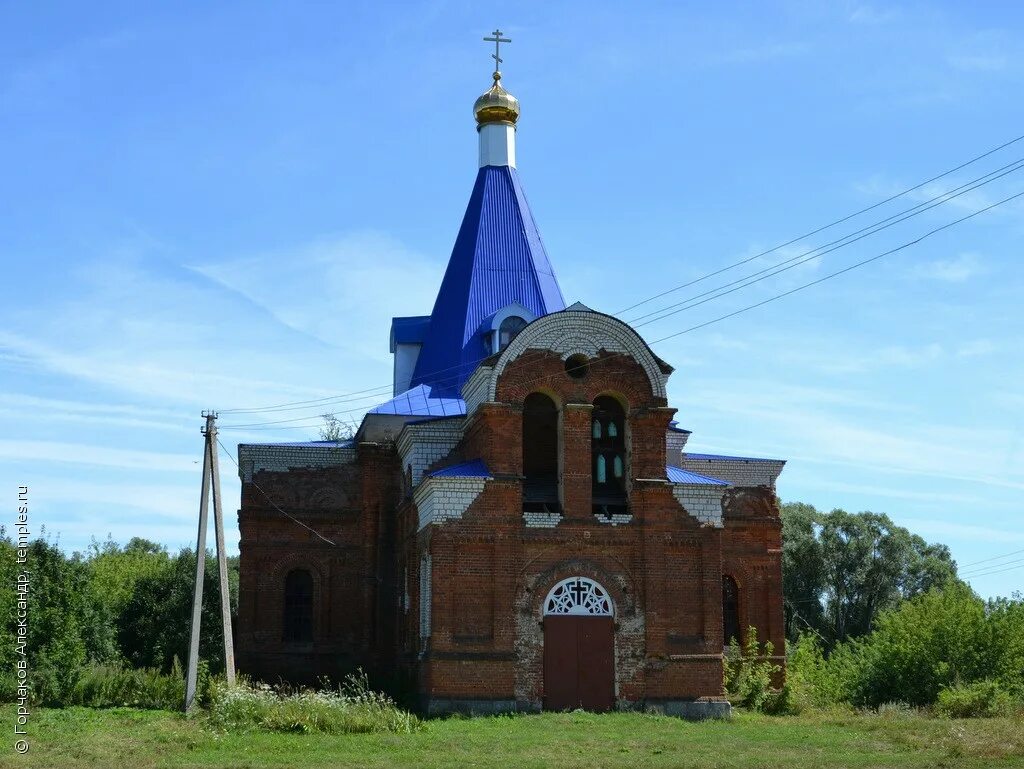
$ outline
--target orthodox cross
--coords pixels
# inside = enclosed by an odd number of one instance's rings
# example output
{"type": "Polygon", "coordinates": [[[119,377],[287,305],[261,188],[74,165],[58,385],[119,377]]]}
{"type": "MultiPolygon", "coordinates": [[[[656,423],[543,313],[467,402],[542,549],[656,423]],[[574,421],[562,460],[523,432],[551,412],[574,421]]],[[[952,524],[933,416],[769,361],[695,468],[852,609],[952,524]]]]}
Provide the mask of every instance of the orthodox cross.
{"type": "Polygon", "coordinates": [[[513,42],[511,40],[503,37],[500,29],[496,29],[493,33],[493,37],[486,37],[482,40],[495,43],[495,52],[491,57],[495,59],[496,63],[495,67],[496,71],[500,71],[500,65],[503,61],[500,57],[500,44],[513,42]]]}
{"type": "Polygon", "coordinates": [[[588,589],[584,585],[581,580],[577,579],[569,588],[569,590],[574,596],[578,605],[583,605],[583,597],[586,593],[588,589]]]}

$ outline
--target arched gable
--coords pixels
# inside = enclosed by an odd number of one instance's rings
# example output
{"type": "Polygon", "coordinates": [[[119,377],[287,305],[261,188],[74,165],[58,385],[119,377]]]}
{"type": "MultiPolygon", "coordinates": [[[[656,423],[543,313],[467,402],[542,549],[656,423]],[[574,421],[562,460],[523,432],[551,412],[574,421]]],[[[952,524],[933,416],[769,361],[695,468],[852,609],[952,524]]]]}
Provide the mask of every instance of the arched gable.
{"type": "Polygon", "coordinates": [[[486,400],[496,399],[498,381],[507,367],[529,350],[546,350],[556,353],[564,360],[577,353],[593,359],[601,351],[628,356],[642,367],[650,383],[652,394],[656,397],[665,398],[668,375],[663,369],[663,364],[634,329],[614,317],[593,311],[580,305],[574,305],[569,309],[544,316],[534,321],[524,328],[500,355],[489,373],[486,400]]]}

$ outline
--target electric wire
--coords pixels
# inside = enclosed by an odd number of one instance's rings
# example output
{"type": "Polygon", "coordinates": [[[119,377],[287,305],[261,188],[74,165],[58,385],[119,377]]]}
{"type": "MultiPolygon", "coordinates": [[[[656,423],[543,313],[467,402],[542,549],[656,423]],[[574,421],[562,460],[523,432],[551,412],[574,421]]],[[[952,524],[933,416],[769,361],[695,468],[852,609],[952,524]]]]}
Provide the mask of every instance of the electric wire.
{"type": "MultiPolygon", "coordinates": [[[[691,281],[647,298],[613,314],[618,315],[654,300],[766,255],[863,214],[910,193],[973,164],[1024,139],[1024,135],[1020,135],[965,162],[902,191],[885,199],[770,249],[699,277],[691,281]]],[[[222,409],[220,413],[257,413],[282,410],[295,410],[351,400],[350,396],[356,396],[366,393],[382,393],[391,388],[391,385],[383,385],[336,396],[288,402],[269,406],[249,408],[222,409]]],[[[453,370],[458,370],[476,364],[485,359],[479,361],[462,364],[430,373],[431,376],[453,370]]]]}
{"type": "Polygon", "coordinates": [[[1002,555],[994,556],[982,559],[962,565],[962,568],[970,567],[979,564],[986,563],[992,561],[999,560],[1020,554],[1024,554],[1024,549],[1019,549],[1002,555]]]}
{"type": "Polygon", "coordinates": [[[1024,139],[1024,135],[1020,135],[961,164],[867,207],[843,217],[823,226],[747,258],[741,260],[645,299],[621,310],[613,314],[618,315],[655,300],[762,257],[826,230],[884,205],[977,162],[1024,139]]]}
{"type": "Polygon", "coordinates": [[[933,229],[918,237],[899,246],[831,273],[827,275],[771,297],[710,320],[654,340],[651,344],[656,344],[711,325],[765,305],[836,277],[905,249],[921,242],[932,235],[966,221],[1006,203],[1024,196],[1024,190],[989,205],[963,217],[933,229]]]}
{"type": "Polygon", "coordinates": [[[794,268],[901,223],[997,180],[1024,167],[1024,158],[1020,158],[1014,162],[950,191],[860,230],[824,245],[807,251],[717,287],[632,319],[628,323],[637,328],[653,323],[709,301],[794,268]],[[720,294],[714,293],[740,284],[744,284],[720,294]],[[711,298],[702,302],[690,303],[712,294],[711,298]],[[986,178],[999,171],[1003,172],[991,178],[986,178]]]}
{"type": "MultiPolygon", "coordinates": [[[[273,501],[269,495],[253,478],[250,482],[264,497],[271,506],[290,520],[307,530],[326,543],[332,546],[338,546],[333,541],[287,512],[273,501]]],[[[220,438],[215,436],[217,443],[237,469],[241,472],[241,469],[231,453],[227,448],[220,440],[220,438]]]]}
{"type": "MultiPolygon", "coordinates": [[[[791,289],[710,320],[673,333],[655,340],[650,344],[656,344],[728,319],[773,302],[829,280],[918,244],[937,233],[953,227],[1023,196],[1023,191],[995,202],[953,221],[948,222],[898,246],[791,289]]],[[[290,420],[283,420],[266,423],[254,423],[247,425],[231,425],[221,429],[256,429],[287,422],[312,419],[317,417],[301,417],[290,420]]],[[[605,358],[592,362],[591,366],[625,354],[623,353],[611,353],[605,358]]],[[[554,375],[549,374],[523,384],[534,384],[554,375]]],[[[355,409],[345,413],[357,412],[361,409],[355,409]]]]}

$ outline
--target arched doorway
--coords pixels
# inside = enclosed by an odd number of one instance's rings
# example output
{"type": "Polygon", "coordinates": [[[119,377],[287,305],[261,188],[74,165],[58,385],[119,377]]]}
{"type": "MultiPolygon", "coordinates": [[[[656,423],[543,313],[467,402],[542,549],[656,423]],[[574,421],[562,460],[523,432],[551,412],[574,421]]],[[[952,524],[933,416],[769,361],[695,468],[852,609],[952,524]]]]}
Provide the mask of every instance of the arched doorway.
{"type": "Polygon", "coordinates": [[[598,583],[586,577],[570,577],[559,582],[548,593],[543,603],[544,625],[544,709],[560,711],[581,708],[594,711],[608,711],[614,707],[614,607],[608,592],[598,583]]]}

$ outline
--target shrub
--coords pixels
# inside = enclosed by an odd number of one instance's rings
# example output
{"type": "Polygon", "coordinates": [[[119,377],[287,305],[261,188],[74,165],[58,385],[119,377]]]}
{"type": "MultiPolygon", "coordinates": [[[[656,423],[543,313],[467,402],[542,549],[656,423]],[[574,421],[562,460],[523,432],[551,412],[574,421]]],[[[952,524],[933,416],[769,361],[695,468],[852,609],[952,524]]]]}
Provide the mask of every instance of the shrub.
{"type": "Polygon", "coordinates": [[[280,732],[318,733],[361,733],[378,732],[409,733],[419,728],[420,722],[415,716],[398,708],[387,695],[370,690],[365,674],[349,676],[337,689],[295,689],[243,682],[230,687],[219,681],[212,686],[208,718],[215,727],[227,731],[262,730],[280,732]]]}
{"type": "Polygon", "coordinates": [[[82,673],[69,698],[61,705],[78,705],[90,707],[130,707],[173,710],[181,708],[184,700],[184,678],[179,665],[169,675],[154,669],[126,669],[119,666],[91,666],[82,673]]]}
{"type": "Polygon", "coordinates": [[[1013,707],[1013,700],[1010,694],[1002,688],[998,682],[989,679],[968,684],[949,686],[939,692],[935,708],[936,712],[949,718],[965,718],[992,717],[1009,714],[1013,707]]]}
{"type": "Polygon", "coordinates": [[[770,660],[775,651],[772,642],[764,643],[763,652],[759,643],[756,628],[749,627],[746,640],[742,650],[735,638],[731,641],[723,665],[723,682],[726,693],[736,704],[755,710],[763,710],[768,703],[777,708],[781,705],[776,701],[778,693],[773,693],[772,683],[775,676],[781,671],[781,667],[770,660]]]}
{"type": "Polygon", "coordinates": [[[875,707],[883,702],[903,701],[916,706],[927,706],[936,702],[941,690],[990,678],[999,682],[1005,691],[1018,696],[1024,687],[1024,609],[1020,600],[984,603],[965,586],[959,585],[940,591],[934,591],[904,602],[898,609],[883,613],[873,634],[854,645],[855,671],[851,694],[854,704],[875,707]]]}
{"type": "Polygon", "coordinates": [[[798,712],[810,708],[829,708],[849,704],[852,687],[858,673],[858,658],[855,645],[847,643],[836,646],[827,658],[824,654],[823,645],[818,636],[810,633],[800,634],[795,644],[787,644],[787,668],[785,689],[788,697],[790,712],[798,712]]]}

